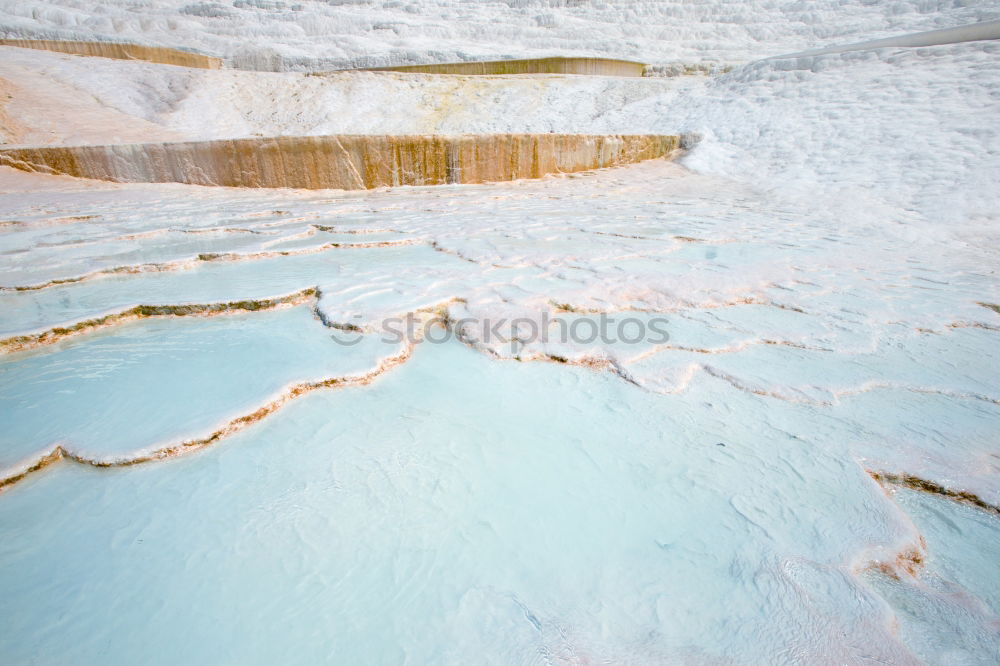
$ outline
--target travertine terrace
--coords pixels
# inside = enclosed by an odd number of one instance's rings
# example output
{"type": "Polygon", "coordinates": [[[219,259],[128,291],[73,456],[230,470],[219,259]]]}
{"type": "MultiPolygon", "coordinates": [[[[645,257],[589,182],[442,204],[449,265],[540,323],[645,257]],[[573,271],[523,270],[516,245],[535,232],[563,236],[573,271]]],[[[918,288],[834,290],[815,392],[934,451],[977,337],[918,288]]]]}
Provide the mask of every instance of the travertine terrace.
{"type": "Polygon", "coordinates": [[[616,76],[642,76],[646,65],[642,63],[617,59],[595,58],[552,57],[548,58],[480,61],[419,65],[405,65],[368,68],[372,71],[388,71],[436,74],[481,75],[544,74],[566,74],[616,76]]]}
{"type": "Polygon", "coordinates": [[[221,69],[222,59],[191,52],[169,48],[126,43],[91,41],[15,39],[0,39],[0,46],[8,46],[52,51],[74,55],[98,57],[126,60],[139,60],[154,63],[208,69],[221,69]]]}
{"type": "Polygon", "coordinates": [[[360,135],[242,139],[195,142],[20,148],[0,150],[0,163],[26,171],[122,182],[172,182],[239,187],[267,187],[365,189],[387,186],[496,182],[624,165],[649,159],[673,156],[681,144],[678,136],[662,135],[505,134],[450,136],[366,136],[360,135]]]}
{"type": "Polygon", "coordinates": [[[0,664],[286,665],[769,664],[1000,665],[1000,40],[997,0],[698,0],[0,0],[0,38],[96,42],[63,52],[0,46],[0,664]],[[155,45],[215,59],[187,66],[155,45]]]}

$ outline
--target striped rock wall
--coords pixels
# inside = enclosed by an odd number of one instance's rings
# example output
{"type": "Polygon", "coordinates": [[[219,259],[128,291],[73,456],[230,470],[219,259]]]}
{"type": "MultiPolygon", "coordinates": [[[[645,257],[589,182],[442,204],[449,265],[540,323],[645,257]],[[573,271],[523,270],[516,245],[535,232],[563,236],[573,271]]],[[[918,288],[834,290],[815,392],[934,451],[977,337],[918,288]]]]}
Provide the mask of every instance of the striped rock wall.
{"type": "Polygon", "coordinates": [[[567,57],[551,57],[553,58],[504,60],[421,65],[395,66],[370,68],[370,71],[388,71],[439,74],[484,75],[536,74],[572,74],[638,77],[643,75],[645,64],[630,61],[610,59],[567,57]]]}
{"type": "Polygon", "coordinates": [[[655,158],[671,157],[681,144],[678,136],[644,135],[496,134],[445,136],[415,135],[347,135],[223,140],[196,142],[127,144],[84,146],[49,146],[0,149],[0,164],[28,171],[120,182],[175,182],[217,186],[363,189],[387,186],[503,181],[622,165],[655,158]]]}
{"type": "Polygon", "coordinates": [[[9,39],[0,39],[0,46],[8,46],[46,50],[76,55],[101,57],[128,60],[139,60],[157,63],[207,69],[221,69],[222,59],[174,49],[123,43],[76,41],[9,39]]]}

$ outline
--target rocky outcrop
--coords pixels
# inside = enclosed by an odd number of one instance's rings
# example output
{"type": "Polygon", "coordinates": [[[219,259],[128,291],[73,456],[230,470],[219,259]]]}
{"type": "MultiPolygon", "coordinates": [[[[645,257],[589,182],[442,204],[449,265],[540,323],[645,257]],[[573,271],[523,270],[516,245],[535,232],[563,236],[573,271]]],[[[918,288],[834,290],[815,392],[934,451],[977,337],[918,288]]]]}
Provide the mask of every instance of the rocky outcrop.
{"type": "Polygon", "coordinates": [[[9,46],[45,50],[84,56],[91,56],[127,60],[140,60],[156,63],[206,69],[221,69],[223,60],[213,57],[169,48],[148,46],[124,43],[75,41],[14,39],[0,39],[0,46],[9,46]]]}
{"type": "Polygon", "coordinates": [[[443,136],[417,135],[346,135],[223,140],[200,142],[128,144],[91,146],[53,146],[0,149],[0,164],[27,171],[121,182],[167,182],[257,188],[266,187],[364,189],[387,186],[505,181],[622,165],[649,159],[672,156],[680,147],[680,137],[667,135],[494,134],[443,136]]]}
{"type": "Polygon", "coordinates": [[[486,75],[536,74],[570,74],[639,77],[643,75],[645,64],[636,62],[612,59],[572,57],[552,57],[537,59],[519,59],[420,65],[393,66],[369,68],[370,71],[387,71],[434,74],[486,75]]]}

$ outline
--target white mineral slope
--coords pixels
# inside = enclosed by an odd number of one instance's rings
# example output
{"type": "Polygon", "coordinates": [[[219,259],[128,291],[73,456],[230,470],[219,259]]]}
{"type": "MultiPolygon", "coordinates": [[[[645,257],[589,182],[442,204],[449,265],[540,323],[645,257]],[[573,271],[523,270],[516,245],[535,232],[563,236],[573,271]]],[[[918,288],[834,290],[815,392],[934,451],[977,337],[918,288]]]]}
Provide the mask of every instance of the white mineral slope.
{"type": "MultiPolygon", "coordinates": [[[[618,117],[603,119],[609,126],[633,117],[655,117],[656,127],[703,133],[705,139],[684,161],[689,168],[741,180],[815,200],[817,206],[840,208],[847,215],[864,215],[881,224],[899,223],[911,212],[952,225],[969,224],[971,234],[1000,213],[1000,125],[1000,42],[988,41],[913,49],[884,49],[753,63],[714,79],[697,95],[645,100],[623,109],[618,117]]],[[[926,228],[922,233],[944,233],[945,226],[926,228]]]]}
{"type": "Polygon", "coordinates": [[[689,168],[776,189],[843,209],[845,215],[871,215],[878,206],[890,221],[912,212],[976,226],[1000,211],[1000,134],[1000,42],[985,41],[921,48],[892,48],[752,63],[721,76],[664,80],[593,77],[450,77],[380,73],[301,74],[195,70],[161,65],[84,58],[11,48],[0,49],[0,73],[12,95],[4,110],[6,143],[87,143],[343,133],[514,132],[701,133],[703,140],[684,162],[689,168]]]}
{"type": "Polygon", "coordinates": [[[776,58],[785,58],[811,56],[852,51],[899,47],[923,47],[975,41],[1000,39],[1000,21],[984,21],[968,25],[891,37],[843,45],[827,47],[773,57],[776,58]]]}
{"type": "Polygon", "coordinates": [[[218,1],[162,0],[155,3],[134,3],[123,0],[3,0],[0,4],[0,34],[10,37],[115,40],[193,49],[228,58],[231,65],[252,68],[296,68],[438,62],[495,57],[526,57],[546,55],[593,55],[636,59],[651,63],[716,61],[737,62],[793,51],[935,29],[1000,18],[1000,6],[989,0],[903,0],[886,4],[864,0],[819,0],[811,2],[778,2],[762,0],[711,2],[662,1],[497,0],[482,2],[415,0],[388,3],[377,0],[336,0],[328,3],[261,0],[218,1]]]}
{"type": "MultiPolygon", "coordinates": [[[[9,98],[1,99],[4,144],[95,144],[150,141],[197,140],[260,136],[353,133],[401,134],[405,133],[604,132],[610,125],[601,119],[620,108],[654,96],[663,99],[675,92],[704,84],[702,77],[681,80],[547,75],[478,77],[362,72],[327,73],[321,76],[287,73],[200,70],[147,63],[80,57],[14,47],[0,47],[0,76],[9,98]]],[[[652,119],[634,118],[615,125],[646,131],[652,119]]]]}

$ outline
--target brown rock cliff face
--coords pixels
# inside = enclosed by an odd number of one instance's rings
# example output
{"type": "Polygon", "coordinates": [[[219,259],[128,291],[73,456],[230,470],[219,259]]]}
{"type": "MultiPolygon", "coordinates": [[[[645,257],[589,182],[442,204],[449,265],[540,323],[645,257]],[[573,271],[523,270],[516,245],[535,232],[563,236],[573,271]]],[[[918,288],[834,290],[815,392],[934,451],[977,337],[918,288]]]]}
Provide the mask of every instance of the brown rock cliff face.
{"type": "Polygon", "coordinates": [[[101,57],[126,60],[139,60],[157,63],[207,69],[221,69],[222,59],[174,49],[122,43],[48,40],[0,39],[0,46],[9,46],[52,51],[75,55],[101,57]]]}
{"type": "Polygon", "coordinates": [[[167,182],[255,188],[266,187],[364,189],[387,186],[505,181],[622,165],[655,158],[670,157],[680,148],[678,136],[652,135],[499,134],[446,136],[412,135],[348,135],[221,140],[217,141],[0,149],[0,164],[27,171],[122,182],[167,182]]]}

